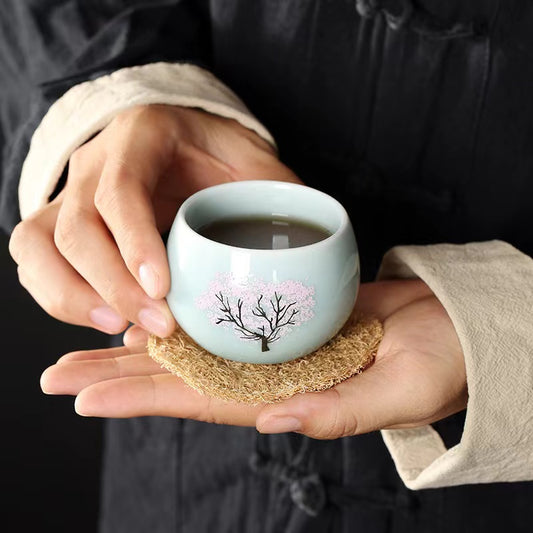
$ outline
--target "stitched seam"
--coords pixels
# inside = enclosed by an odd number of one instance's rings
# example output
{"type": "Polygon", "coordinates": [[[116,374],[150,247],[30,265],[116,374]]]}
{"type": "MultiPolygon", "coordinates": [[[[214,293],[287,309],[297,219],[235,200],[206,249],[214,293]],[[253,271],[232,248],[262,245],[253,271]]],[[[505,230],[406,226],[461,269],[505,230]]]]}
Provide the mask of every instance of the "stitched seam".
{"type": "MultiPolygon", "coordinates": [[[[422,180],[422,169],[426,164],[426,159],[430,141],[433,140],[433,133],[437,126],[437,121],[435,121],[436,112],[441,102],[440,98],[442,95],[439,89],[434,90],[429,108],[426,112],[423,128],[422,142],[416,159],[415,178],[419,186],[422,180]]],[[[445,48],[442,52],[440,59],[437,87],[441,87],[446,75],[450,50],[450,44],[446,43],[445,48]]]]}
{"type": "MultiPolygon", "coordinates": [[[[480,97],[474,118],[472,147],[471,154],[471,159],[469,171],[468,180],[470,182],[474,174],[475,169],[476,155],[478,150],[480,131],[480,127],[482,115],[485,108],[488,90],[488,85],[492,68],[492,51],[491,32],[488,32],[486,37],[484,50],[483,65],[483,71],[484,69],[482,84],[480,91],[480,97]]],[[[494,17],[491,26],[493,28],[500,12],[501,2],[498,3],[494,17]]]]}
{"type": "Polygon", "coordinates": [[[480,97],[475,112],[473,128],[473,135],[470,166],[469,173],[469,181],[471,180],[474,172],[475,163],[479,139],[481,118],[485,105],[487,93],[488,81],[490,77],[491,55],[491,44],[490,35],[487,35],[484,47],[483,66],[483,77],[480,92],[480,97]]]}
{"type": "Polygon", "coordinates": [[[387,36],[386,26],[384,21],[381,17],[374,19],[375,23],[373,29],[374,32],[379,33],[378,42],[379,50],[376,55],[379,57],[379,61],[376,65],[373,75],[372,83],[371,100],[369,106],[369,110],[366,121],[367,121],[366,129],[365,144],[362,156],[362,158],[365,158],[369,152],[372,137],[376,108],[376,103],[380,95],[379,94],[380,80],[382,72],[384,47],[384,41],[387,36]]]}

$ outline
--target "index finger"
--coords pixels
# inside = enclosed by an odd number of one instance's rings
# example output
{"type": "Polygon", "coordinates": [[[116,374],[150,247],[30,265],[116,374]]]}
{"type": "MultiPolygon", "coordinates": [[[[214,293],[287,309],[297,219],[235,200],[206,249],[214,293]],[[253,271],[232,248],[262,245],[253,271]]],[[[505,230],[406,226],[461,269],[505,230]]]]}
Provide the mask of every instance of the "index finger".
{"type": "Polygon", "coordinates": [[[166,416],[191,419],[213,423],[243,426],[255,426],[256,417],[262,406],[254,406],[221,400],[203,395],[186,385],[182,380],[171,374],[158,374],[156,375],[129,377],[108,380],[94,384],[82,390],[77,397],[75,404],[76,411],[83,416],[92,416],[122,418],[142,416],[166,416]]]}
{"type": "MultiPolygon", "coordinates": [[[[128,269],[147,294],[154,299],[161,299],[166,295],[170,287],[170,276],[165,247],[157,227],[151,196],[151,189],[158,176],[156,165],[156,158],[150,158],[155,164],[150,168],[146,166],[147,158],[141,165],[127,150],[123,156],[129,162],[119,163],[111,159],[106,162],[95,196],[95,205],[106,225],[111,232],[122,257],[128,269]]],[[[135,146],[130,146],[131,150],[135,151],[135,146]]]]}

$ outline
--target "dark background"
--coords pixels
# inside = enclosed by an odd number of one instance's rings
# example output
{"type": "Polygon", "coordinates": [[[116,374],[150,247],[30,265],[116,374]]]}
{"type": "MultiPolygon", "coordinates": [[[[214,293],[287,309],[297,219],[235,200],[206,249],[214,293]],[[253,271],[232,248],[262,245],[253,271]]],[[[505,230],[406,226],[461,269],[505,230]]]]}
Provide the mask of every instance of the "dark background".
{"type": "Polygon", "coordinates": [[[18,283],[15,265],[8,253],[8,237],[0,232],[0,293],[2,297],[1,316],[3,347],[3,377],[1,390],[4,422],[1,441],[2,473],[2,499],[1,530],[7,532],[61,532],[94,533],[97,529],[97,516],[102,438],[102,423],[100,419],[84,418],[76,414],[73,408],[74,399],[70,397],[44,395],[40,390],[39,379],[42,371],[65,353],[75,350],[107,346],[109,342],[106,336],[91,330],[63,324],[47,315],[18,283]]]}

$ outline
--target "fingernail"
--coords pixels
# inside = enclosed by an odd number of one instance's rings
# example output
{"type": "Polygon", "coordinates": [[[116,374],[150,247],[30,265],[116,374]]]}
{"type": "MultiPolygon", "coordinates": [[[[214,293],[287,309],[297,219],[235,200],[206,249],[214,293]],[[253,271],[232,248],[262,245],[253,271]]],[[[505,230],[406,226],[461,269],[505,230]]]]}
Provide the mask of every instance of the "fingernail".
{"type": "Polygon", "coordinates": [[[90,320],[95,324],[109,333],[115,333],[121,330],[125,327],[125,320],[111,308],[107,306],[102,306],[92,309],[89,313],[90,320]]]}
{"type": "Polygon", "coordinates": [[[144,308],[139,311],[138,316],[139,321],[144,328],[151,332],[160,337],[166,337],[168,334],[168,324],[166,319],[164,315],[159,311],[155,309],[148,308],[144,308]]]}
{"type": "Polygon", "coordinates": [[[139,276],[141,285],[148,296],[155,299],[158,295],[159,279],[157,274],[153,267],[147,263],[142,263],[139,268],[139,276]]]}
{"type": "Polygon", "coordinates": [[[301,428],[301,424],[300,420],[294,417],[288,416],[270,416],[261,426],[261,433],[282,433],[300,430],[301,428]]]}

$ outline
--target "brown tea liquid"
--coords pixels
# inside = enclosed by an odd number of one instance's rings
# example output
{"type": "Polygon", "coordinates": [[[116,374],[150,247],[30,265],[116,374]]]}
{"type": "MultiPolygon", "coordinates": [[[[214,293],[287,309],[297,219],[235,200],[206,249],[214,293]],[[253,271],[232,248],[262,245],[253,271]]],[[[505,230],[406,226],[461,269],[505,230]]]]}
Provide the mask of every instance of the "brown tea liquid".
{"type": "Polygon", "coordinates": [[[323,227],[293,218],[242,217],[221,220],[207,224],[196,230],[199,234],[211,240],[232,246],[253,249],[286,249],[304,246],[324,240],[333,234],[323,227]]]}

